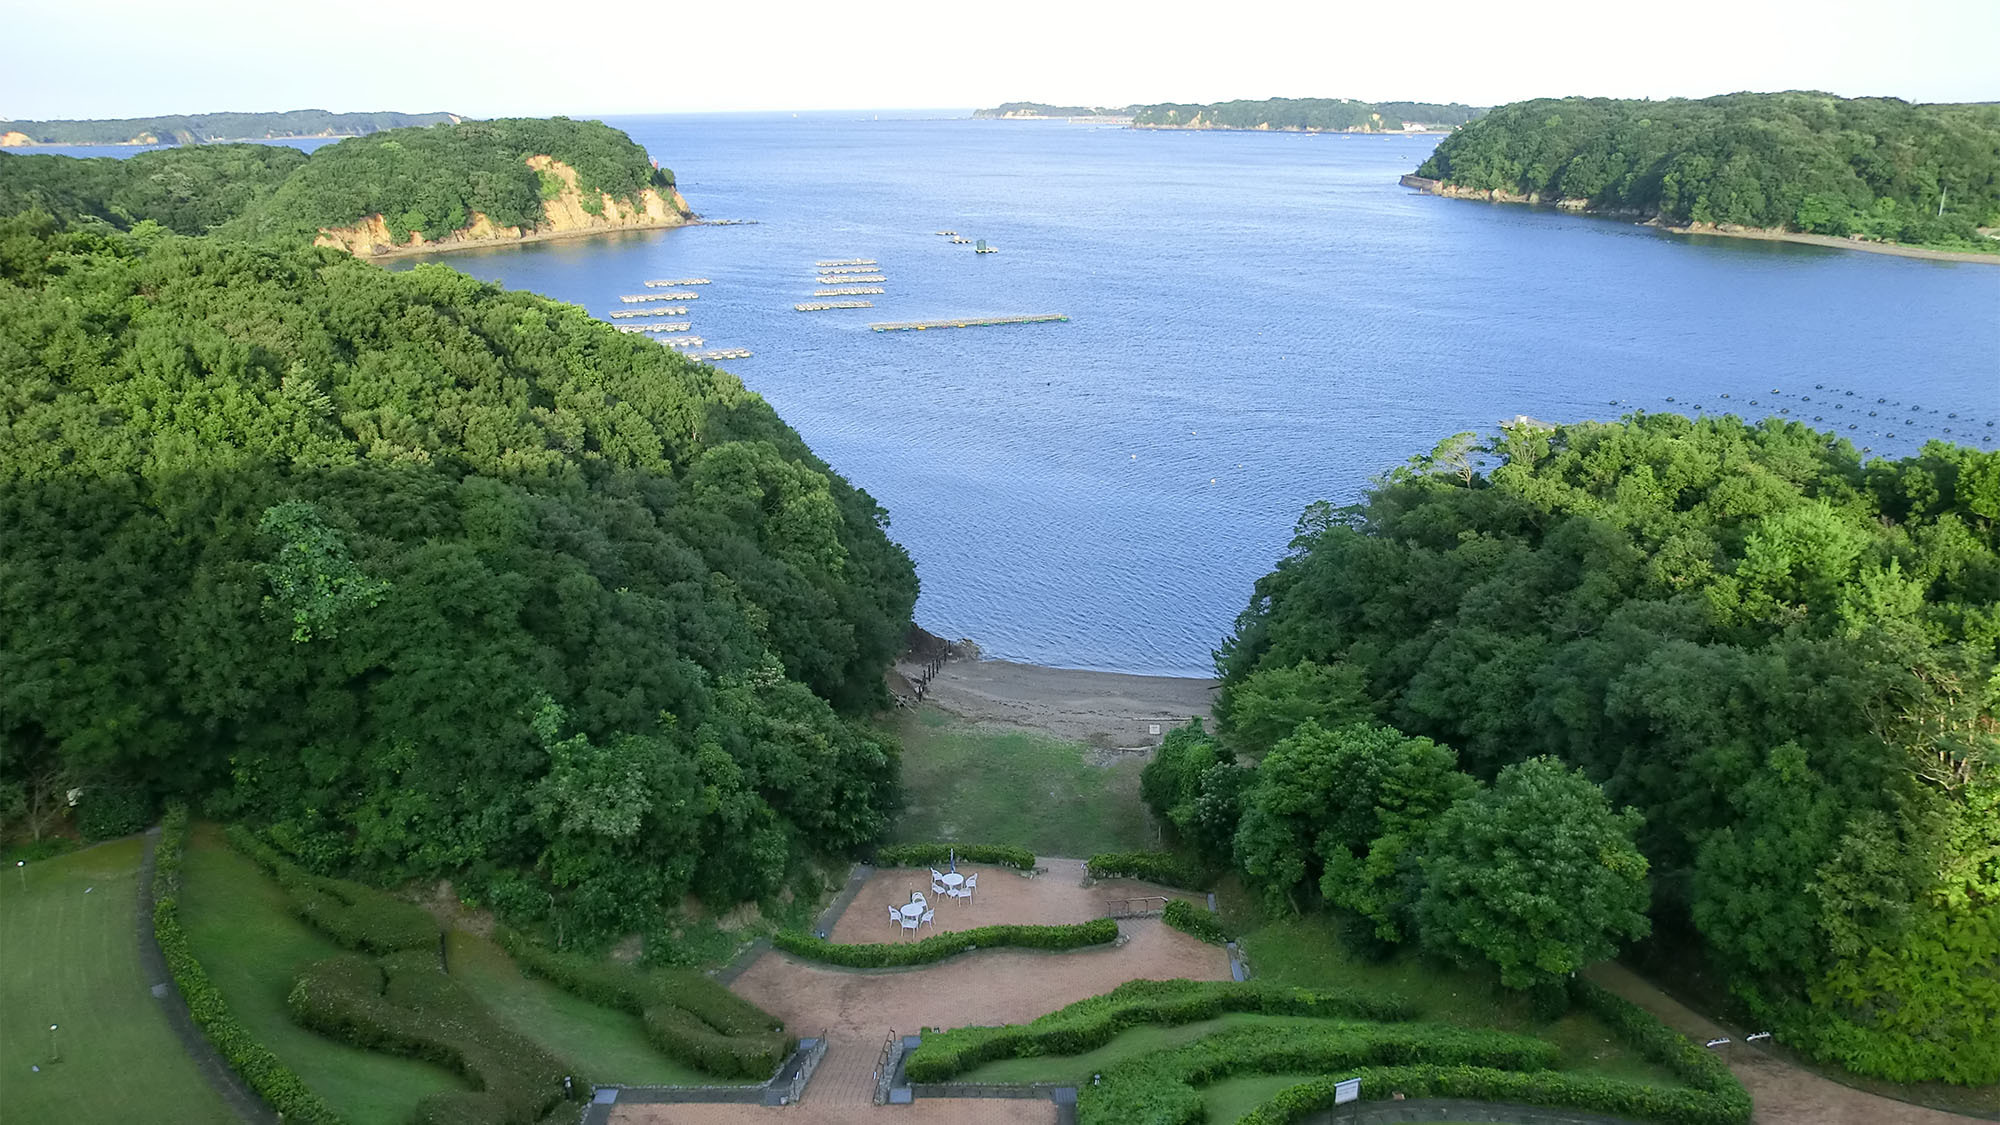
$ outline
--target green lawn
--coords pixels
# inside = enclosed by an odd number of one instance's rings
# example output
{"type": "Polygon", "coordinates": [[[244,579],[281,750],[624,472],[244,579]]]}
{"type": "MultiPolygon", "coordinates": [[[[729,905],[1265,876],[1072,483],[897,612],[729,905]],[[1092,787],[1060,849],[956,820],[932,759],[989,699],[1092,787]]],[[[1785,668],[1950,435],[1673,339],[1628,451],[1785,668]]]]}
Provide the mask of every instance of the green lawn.
{"type": "Polygon", "coordinates": [[[1216,1032],[1240,1027],[1255,1026],[1280,1030],[1322,1028],[1339,1022],[1296,1016],[1273,1016],[1254,1013],[1231,1013],[1213,1019],[1175,1026],[1144,1025],[1126,1030],[1101,1047],[1085,1053],[1066,1056],[1043,1056],[997,1060],[974,1068],[955,1081],[976,1082],[1059,1082],[1088,1083],[1092,1076],[1113,1066],[1162,1050],[1181,1046],[1216,1032]]]}
{"type": "Polygon", "coordinates": [[[467,1088],[457,1076],[435,1065],[363,1049],[320,1036],[293,1023],[284,1002],[299,967],[342,952],[338,946],[288,913],[284,892],[251,861],[228,848],[215,825],[199,825],[193,833],[185,858],[181,915],[196,954],[236,1017],[352,1125],[404,1125],[418,1099],[434,1091],[467,1088]]]}
{"type": "Polygon", "coordinates": [[[0,1115],[11,1121],[139,1121],[221,1125],[235,1118],[196,1070],[150,991],[138,960],[137,871],[144,845],[133,837],[27,865],[24,873],[9,862],[0,877],[0,1115]],[[60,1063],[49,1063],[49,1024],[56,1024],[60,1063]]]}
{"type": "Polygon", "coordinates": [[[1086,745],[1034,734],[982,729],[930,708],[900,718],[897,732],[904,747],[903,776],[910,804],[892,832],[892,842],[954,842],[1008,844],[1027,847],[1039,854],[1082,858],[1101,851],[1141,850],[1156,845],[1137,791],[1142,762],[1129,755],[1110,767],[1090,764],[1086,745]]]}
{"type": "Polygon", "coordinates": [[[585,1001],[546,982],[524,976],[504,951],[491,941],[456,930],[448,936],[448,962],[451,975],[467,984],[503,1019],[595,1081],[625,1085],[684,1084],[724,1084],[661,1055],[648,1041],[639,1017],[585,1001]]]}
{"type": "Polygon", "coordinates": [[[1619,1042],[1595,1016],[1578,1010],[1553,1021],[1535,1019],[1523,997],[1503,993],[1486,977],[1406,954],[1378,964],[1349,954],[1341,947],[1333,920],[1322,915],[1275,920],[1243,933],[1240,940],[1256,979],[1303,987],[1357,986],[1397,992],[1419,1005],[1419,1019],[1474,1028],[1490,1028],[1536,1035],[1562,1048],[1561,1069],[1665,1086],[1681,1084],[1669,1073],[1619,1042]]]}

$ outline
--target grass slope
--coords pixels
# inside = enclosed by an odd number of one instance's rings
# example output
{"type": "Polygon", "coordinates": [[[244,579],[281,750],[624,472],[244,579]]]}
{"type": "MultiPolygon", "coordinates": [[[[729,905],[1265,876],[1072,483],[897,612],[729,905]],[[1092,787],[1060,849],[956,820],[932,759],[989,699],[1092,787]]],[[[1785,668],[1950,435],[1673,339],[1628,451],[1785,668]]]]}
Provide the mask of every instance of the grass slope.
{"type": "Polygon", "coordinates": [[[196,827],[186,854],[181,914],[197,956],[238,1019],[352,1125],[404,1125],[418,1099],[435,1091],[466,1088],[462,1081],[440,1066],[369,1051],[318,1035],[294,1023],[284,1003],[299,968],[345,951],[289,913],[283,892],[254,863],[229,848],[214,825],[196,827]]]}
{"type": "Polygon", "coordinates": [[[1488,1028],[1534,1035],[1561,1048],[1560,1070],[1664,1086],[1682,1085],[1674,1076],[1616,1040],[1609,1029],[1593,1015],[1578,1008],[1553,1021],[1535,1019],[1523,997],[1503,993],[1489,977],[1407,955],[1379,964],[1350,954],[1341,946],[1333,920],[1323,916],[1275,920],[1243,933],[1240,940],[1257,980],[1296,986],[1368,988],[1405,995],[1418,1005],[1418,1019],[1469,1028],[1488,1028]]]}
{"type": "Polygon", "coordinates": [[[550,983],[523,975],[504,951],[490,940],[455,930],[447,936],[449,974],[471,987],[492,1010],[518,1031],[596,1080],[624,1085],[726,1084],[667,1058],[651,1045],[638,1016],[600,1006],[561,990],[550,983]]]}
{"type": "Polygon", "coordinates": [[[234,1117],[207,1085],[174,1035],[139,963],[136,912],[142,841],[132,837],[27,866],[25,877],[9,863],[0,880],[0,1115],[10,1121],[140,1121],[222,1125],[234,1117]],[[49,1024],[57,1025],[61,1062],[49,1064],[49,1024]]]}
{"type": "Polygon", "coordinates": [[[1035,734],[984,729],[929,708],[901,718],[897,729],[903,745],[903,777],[910,803],[892,832],[892,842],[950,841],[1016,844],[1044,855],[1083,857],[1102,851],[1142,850],[1156,844],[1137,790],[1142,762],[1134,755],[1107,767],[1090,763],[1088,746],[1035,734]]]}

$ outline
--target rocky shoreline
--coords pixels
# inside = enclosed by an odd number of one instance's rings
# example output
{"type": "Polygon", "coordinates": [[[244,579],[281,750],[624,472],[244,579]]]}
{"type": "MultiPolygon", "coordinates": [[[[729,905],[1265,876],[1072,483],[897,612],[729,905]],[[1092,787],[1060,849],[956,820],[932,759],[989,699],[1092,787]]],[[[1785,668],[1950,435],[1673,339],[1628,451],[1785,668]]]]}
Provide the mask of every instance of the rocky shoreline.
{"type": "Polygon", "coordinates": [[[1785,242],[1927,260],[2000,265],[2000,252],[1961,251],[1902,245],[1850,237],[1844,238],[1774,229],[1744,227],[1733,224],[1696,223],[1674,224],[1632,209],[1591,209],[1587,200],[1567,198],[1545,199],[1537,193],[1522,194],[1498,189],[1472,189],[1411,174],[1400,178],[1402,186],[1433,195],[1489,202],[1549,206],[1569,212],[1607,218],[1628,220],[1672,234],[1785,242]]]}

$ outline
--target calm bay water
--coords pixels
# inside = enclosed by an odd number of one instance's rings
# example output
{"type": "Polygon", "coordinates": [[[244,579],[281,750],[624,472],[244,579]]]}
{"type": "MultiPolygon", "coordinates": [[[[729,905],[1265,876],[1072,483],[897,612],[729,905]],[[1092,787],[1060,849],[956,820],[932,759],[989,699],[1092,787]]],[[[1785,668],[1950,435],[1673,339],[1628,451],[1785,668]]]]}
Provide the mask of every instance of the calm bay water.
{"type": "Polygon", "coordinates": [[[712,277],[686,318],[710,346],[748,346],[755,357],[726,362],[840,471],[885,504],[924,581],[919,623],[1010,660],[1135,672],[1199,675],[1308,502],[1355,500],[1371,476],[1452,435],[1522,413],[1553,421],[1614,417],[1630,409],[1817,415],[1877,453],[1905,453],[1948,428],[1986,449],[1999,444],[2000,270],[1778,244],[1679,238],[1623,223],[1414,195],[1395,182],[1424,159],[1435,138],[1148,132],[1054,122],[884,119],[852,115],[612,118],[677,174],[684,194],[704,216],[759,222],[448,255],[440,260],[470,274],[610,313],[647,278],[712,277]],[[888,279],[871,310],[795,313],[815,287],[817,259],[878,258],[888,279]],[[1068,313],[1068,324],[873,334],[869,321],[1038,312],[1068,313]],[[946,228],[994,243],[1002,252],[981,257],[932,233],[946,228]]]}

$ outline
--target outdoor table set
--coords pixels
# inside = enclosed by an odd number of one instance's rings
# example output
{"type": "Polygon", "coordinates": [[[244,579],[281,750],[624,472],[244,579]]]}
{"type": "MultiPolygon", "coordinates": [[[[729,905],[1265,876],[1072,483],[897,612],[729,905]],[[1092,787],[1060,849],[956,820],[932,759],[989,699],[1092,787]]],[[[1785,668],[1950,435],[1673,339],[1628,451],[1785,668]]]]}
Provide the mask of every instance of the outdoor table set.
{"type": "MultiPolygon", "coordinates": [[[[935,911],[922,891],[912,891],[910,901],[900,906],[892,905],[889,909],[890,920],[902,930],[914,933],[923,925],[934,925],[935,911]]],[[[977,874],[966,875],[956,872],[954,863],[952,871],[942,872],[935,868],[931,868],[932,893],[950,898],[971,900],[976,890],[977,874]]]]}

